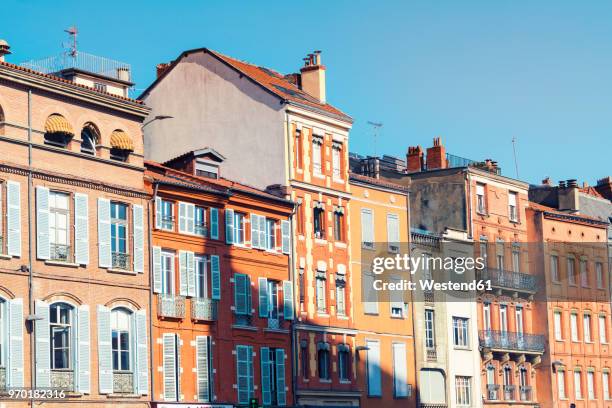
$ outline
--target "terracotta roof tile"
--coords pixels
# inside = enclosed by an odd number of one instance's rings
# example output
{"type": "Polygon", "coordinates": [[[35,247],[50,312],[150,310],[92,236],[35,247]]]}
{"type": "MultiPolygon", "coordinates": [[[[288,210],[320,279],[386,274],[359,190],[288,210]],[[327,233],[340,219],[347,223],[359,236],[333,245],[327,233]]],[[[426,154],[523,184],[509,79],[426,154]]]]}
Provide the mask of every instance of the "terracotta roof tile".
{"type": "Polygon", "coordinates": [[[350,180],[360,181],[366,183],[383,187],[392,189],[397,190],[403,193],[409,193],[409,188],[405,186],[378,179],[350,172],[349,175],[350,180]]]}
{"type": "Polygon", "coordinates": [[[580,192],[585,194],[600,198],[604,198],[594,187],[590,186],[584,188],[580,188],[580,192]]]}

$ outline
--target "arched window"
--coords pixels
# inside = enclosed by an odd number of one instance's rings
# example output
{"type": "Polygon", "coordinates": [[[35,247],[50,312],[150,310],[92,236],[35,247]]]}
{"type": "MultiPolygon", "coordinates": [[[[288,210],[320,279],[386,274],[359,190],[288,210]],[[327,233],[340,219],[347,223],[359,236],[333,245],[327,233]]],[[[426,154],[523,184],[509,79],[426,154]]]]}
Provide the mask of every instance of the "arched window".
{"type": "Polygon", "coordinates": [[[350,352],[349,348],[346,344],[342,344],[338,346],[338,365],[339,379],[342,381],[348,381],[350,378],[349,371],[350,373],[350,352]]]}
{"type": "Polygon", "coordinates": [[[84,125],[84,126],[81,132],[81,152],[88,154],[95,155],[97,146],[99,142],[100,138],[100,134],[96,126],[93,123],[89,122],[84,125]]]}
{"type": "Polygon", "coordinates": [[[111,159],[119,161],[127,161],[129,154],[134,151],[134,145],[132,140],[126,132],[119,129],[117,129],[112,132],[110,142],[111,146],[110,155],[111,159]]]}
{"type": "Polygon", "coordinates": [[[74,135],[73,129],[69,122],[61,114],[52,114],[47,119],[45,125],[45,132],[44,139],[46,144],[64,148],[66,147],[74,135]]]}
{"type": "Polygon", "coordinates": [[[323,380],[330,380],[330,374],[329,370],[330,364],[330,357],[329,344],[321,342],[318,345],[317,362],[318,360],[318,370],[319,378],[323,380]]]}
{"type": "Polygon", "coordinates": [[[72,340],[74,319],[72,306],[65,303],[56,303],[51,305],[49,310],[50,314],[50,333],[51,355],[51,369],[71,369],[73,365],[72,362],[72,352],[73,342],[72,340]]]}
{"type": "Polygon", "coordinates": [[[488,364],[486,370],[486,376],[487,398],[489,400],[499,400],[498,390],[500,385],[496,384],[495,375],[495,368],[492,364],[488,364]]]}
{"type": "Polygon", "coordinates": [[[3,135],[4,133],[5,118],[3,110],[1,106],[0,107],[0,135],[3,135]]]}
{"type": "Polygon", "coordinates": [[[131,329],[132,313],[128,310],[124,308],[113,309],[111,313],[112,352],[113,368],[114,371],[131,371],[131,348],[132,336],[131,329]]]}

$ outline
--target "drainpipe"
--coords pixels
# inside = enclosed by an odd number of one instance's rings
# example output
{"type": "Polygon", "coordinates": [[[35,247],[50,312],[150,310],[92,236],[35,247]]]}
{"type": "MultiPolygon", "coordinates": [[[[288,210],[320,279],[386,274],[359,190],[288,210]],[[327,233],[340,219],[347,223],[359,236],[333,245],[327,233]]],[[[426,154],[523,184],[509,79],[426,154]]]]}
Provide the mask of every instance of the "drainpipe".
{"type": "Polygon", "coordinates": [[[467,198],[468,222],[468,228],[469,232],[468,235],[468,239],[474,239],[473,222],[472,210],[471,183],[471,178],[469,170],[465,170],[465,175],[467,182],[467,198]]]}
{"type": "Polygon", "coordinates": [[[155,399],[154,388],[154,376],[155,372],[153,364],[154,363],[153,352],[153,309],[152,305],[153,301],[153,275],[151,272],[153,263],[152,240],[151,210],[152,205],[155,203],[157,196],[159,184],[155,181],[154,186],[154,191],[152,199],[147,204],[147,211],[148,215],[147,219],[148,227],[148,238],[149,260],[149,281],[150,285],[149,294],[149,324],[150,338],[149,357],[151,389],[151,406],[155,399]]]}
{"type": "MultiPolygon", "coordinates": [[[[31,323],[31,327],[29,339],[30,345],[30,366],[31,371],[30,376],[30,385],[33,390],[35,387],[35,375],[36,365],[35,367],[36,355],[34,334],[35,324],[34,315],[33,282],[33,273],[32,269],[33,265],[32,234],[32,217],[31,213],[32,209],[32,124],[32,90],[28,88],[28,105],[27,109],[28,133],[28,206],[27,210],[28,214],[28,310],[29,314],[28,319],[31,323]]],[[[30,407],[33,407],[34,403],[31,395],[30,400],[30,407]]]]}
{"type": "MultiPolygon", "coordinates": [[[[415,348],[413,351],[414,368],[415,368],[414,388],[411,392],[415,393],[415,400],[419,405],[418,395],[416,395],[417,387],[417,379],[418,375],[417,368],[417,357],[416,348],[417,346],[415,340],[416,338],[415,321],[416,316],[415,315],[414,302],[412,302],[412,313],[413,317],[412,322],[412,343],[415,348]]],[[[407,244],[409,258],[412,258],[411,226],[411,217],[410,194],[410,190],[407,193],[407,206],[408,236],[407,234],[408,242],[408,246],[407,244]]]]}

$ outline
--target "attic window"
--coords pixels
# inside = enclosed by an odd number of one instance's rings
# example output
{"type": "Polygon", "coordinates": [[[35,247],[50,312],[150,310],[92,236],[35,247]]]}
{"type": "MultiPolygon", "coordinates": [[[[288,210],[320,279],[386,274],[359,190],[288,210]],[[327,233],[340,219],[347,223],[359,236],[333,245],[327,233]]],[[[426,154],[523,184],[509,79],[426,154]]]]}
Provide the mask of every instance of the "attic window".
{"type": "Polygon", "coordinates": [[[216,165],[199,161],[196,161],[195,172],[196,176],[204,177],[214,179],[219,179],[219,167],[216,165]]]}

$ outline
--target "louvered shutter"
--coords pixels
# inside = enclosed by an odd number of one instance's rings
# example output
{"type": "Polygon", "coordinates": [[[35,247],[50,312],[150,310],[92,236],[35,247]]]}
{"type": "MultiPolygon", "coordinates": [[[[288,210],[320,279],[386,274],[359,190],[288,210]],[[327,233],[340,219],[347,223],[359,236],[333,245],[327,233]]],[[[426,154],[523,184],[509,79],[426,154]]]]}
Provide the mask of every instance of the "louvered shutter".
{"type": "MultiPolygon", "coordinates": [[[[267,240],[267,221],[266,217],[260,216],[259,219],[259,232],[260,236],[259,238],[260,244],[260,248],[263,249],[268,249],[267,240]]],[[[275,248],[268,248],[272,250],[275,248]]]]}
{"type": "Polygon", "coordinates": [[[393,214],[387,214],[387,238],[389,246],[396,246],[399,251],[400,238],[399,223],[399,219],[397,215],[393,214]]]}
{"type": "Polygon", "coordinates": [[[162,267],[161,252],[161,248],[157,246],[152,247],[153,255],[153,291],[156,293],[161,293],[162,289],[162,267]]]}
{"type": "Polygon", "coordinates": [[[112,354],[110,311],[107,307],[98,304],[97,311],[98,343],[98,367],[99,373],[98,377],[100,394],[113,394],[113,377],[112,354]]]}
{"type": "Polygon", "coordinates": [[[277,405],[282,406],[286,405],[286,392],[285,369],[285,351],[282,349],[276,349],[276,379],[277,401],[277,405]]]}
{"type": "Polygon", "coordinates": [[[7,251],[10,256],[21,257],[21,228],[20,183],[12,181],[7,181],[7,251]]]}
{"type": "Polygon", "coordinates": [[[133,205],[133,229],[134,251],[133,267],[135,272],[140,273],[144,273],[144,245],[145,247],[144,238],[144,208],[140,205],[133,205]]]}
{"type": "Polygon", "coordinates": [[[181,202],[179,202],[179,221],[178,225],[180,234],[181,233],[187,233],[187,203],[181,202]]]}
{"type": "Polygon", "coordinates": [[[259,216],[255,214],[251,214],[251,235],[252,247],[255,248],[259,248],[264,246],[260,244],[260,236],[259,229],[260,225],[259,220],[259,216]]]}
{"type": "Polygon", "coordinates": [[[294,304],[293,289],[293,285],[291,281],[283,281],[283,316],[285,320],[293,320],[294,316],[294,304]]]}
{"type": "Polygon", "coordinates": [[[168,401],[178,401],[177,395],[176,348],[176,335],[172,333],[163,333],[163,371],[164,399],[168,401]]]}
{"type": "Polygon", "coordinates": [[[368,347],[367,354],[367,372],[368,394],[370,396],[381,396],[381,380],[380,357],[380,344],[376,341],[366,341],[366,346],[368,347]]]}
{"type": "Polygon", "coordinates": [[[233,244],[234,240],[234,211],[230,209],[226,209],[225,212],[225,225],[226,243],[231,244],[233,244]]]}
{"type": "Polygon", "coordinates": [[[187,252],[179,249],[179,292],[181,296],[186,296],[188,288],[187,265],[187,252]]]}
{"type": "Polygon", "coordinates": [[[258,278],[259,310],[259,316],[263,318],[269,317],[269,310],[268,305],[269,301],[268,296],[269,298],[268,289],[268,280],[264,277],[258,278]]]}
{"type": "Polygon", "coordinates": [[[210,211],[210,234],[211,239],[218,239],[219,237],[219,231],[218,224],[219,226],[218,217],[218,209],[216,208],[211,208],[210,211]]]}
{"type": "Polygon", "coordinates": [[[50,337],[49,314],[49,305],[45,302],[38,300],[35,303],[35,312],[38,318],[35,322],[36,364],[36,388],[50,388],[50,337]]]}
{"type": "Polygon", "coordinates": [[[237,374],[237,384],[238,404],[247,404],[252,394],[253,388],[252,352],[252,346],[237,345],[236,348],[237,374]]]}
{"type": "Polygon", "coordinates": [[[188,251],[186,254],[187,278],[188,285],[187,290],[187,295],[190,296],[195,297],[196,293],[196,280],[194,252],[188,251]]]}
{"type": "Polygon", "coordinates": [[[160,197],[156,197],[155,202],[155,228],[157,229],[161,229],[162,225],[162,200],[160,197]]]}
{"type": "Polygon", "coordinates": [[[77,351],[78,361],[76,361],[78,368],[78,374],[77,391],[84,394],[90,394],[90,379],[91,375],[90,360],[90,330],[89,305],[83,305],[78,308],[77,323],[78,323],[77,328],[78,350],[77,351]]]}
{"type": "Polygon", "coordinates": [[[407,364],[406,345],[403,343],[393,343],[392,347],[393,351],[394,388],[396,397],[405,397],[409,396],[408,388],[407,369],[407,364]]]}
{"type": "Polygon", "coordinates": [[[291,251],[291,245],[290,226],[290,222],[286,220],[282,220],[281,223],[281,228],[282,248],[282,252],[288,255],[291,251]]]}
{"type": "Polygon", "coordinates": [[[196,367],[197,383],[198,401],[203,402],[210,402],[210,392],[211,386],[209,376],[210,371],[209,356],[209,336],[196,336],[196,367]]]}
{"type": "Polygon", "coordinates": [[[49,235],[50,231],[49,208],[49,189],[42,186],[36,186],[36,222],[37,244],[37,259],[47,260],[50,259],[50,239],[49,235]]]}
{"type": "Polygon", "coordinates": [[[218,255],[210,255],[211,265],[211,298],[215,300],[220,300],[221,296],[221,287],[220,264],[220,260],[218,255]]]}
{"type": "Polygon", "coordinates": [[[148,358],[147,325],[146,311],[140,310],[135,313],[136,339],[136,360],[137,370],[135,370],[135,383],[137,386],[137,390],[140,395],[148,395],[148,377],[149,373],[148,368],[148,358]]]}
{"type": "Polygon", "coordinates": [[[8,364],[8,386],[15,388],[24,387],[24,343],[23,328],[24,324],[23,311],[23,298],[12,299],[8,303],[8,312],[9,320],[8,324],[9,330],[8,337],[9,345],[8,350],[9,350],[7,362],[8,364]]]}
{"type": "Polygon", "coordinates": [[[193,204],[187,204],[186,207],[186,231],[191,234],[195,234],[195,205],[193,204]]]}
{"type": "Polygon", "coordinates": [[[372,246],[374,242],[374,231],[372,211],[368,209],[361,209],[361,217],[362,239],[362,243],[367,244],[368,247],[372,246]]]}
{"type": "Polygon", "coordinates": [[[103,198],[98,198],[98,246],[99,266],[105,268],[112,268],[111,243],[111,227],[110,200],[103,198]]]}
{"type": "Polygon", "coordinates": [[[261,347],[260,350],[261,379],[261,383],[262,401],[263,405],[270,405],[272,400],[271,395],[271,384],[270,355],[270,351],[268,347],[261,347]]]}
{"type": "Polygon", "coordinates": [[[75,193],[74,197],[75,215],[75,224],[74,228],[75,232],[75,247],[74,251],[75,255],[75,262],[81,265],[85,265],[89,264],[89,228],[88,195],[80,193],[75,193]]]}
{"type": "Polygon", "coordinates": [[[235,288],[234,292],[235,296],[235,306],[236,314],[241,315],[247,315],[247,275],[236,273],[234,276],[234,283],[235,288]]]}

